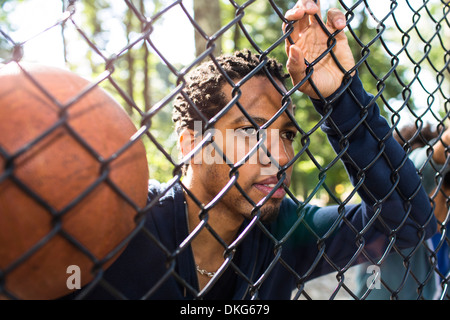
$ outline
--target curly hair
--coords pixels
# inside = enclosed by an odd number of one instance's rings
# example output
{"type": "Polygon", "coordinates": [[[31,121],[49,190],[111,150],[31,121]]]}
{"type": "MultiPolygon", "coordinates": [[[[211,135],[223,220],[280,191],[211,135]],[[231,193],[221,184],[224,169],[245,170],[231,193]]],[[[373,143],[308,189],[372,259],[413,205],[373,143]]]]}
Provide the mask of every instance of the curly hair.
{"type": "MultiPolygon", "coordinates": [[[[216,115],[220,110],[226,106],[227,102],[221,89],[227,81],[226,77],[213,61],[209,60],[200,65],[185,77],[186,83],[183,92],[189,99],[195,105],[205,118],[209,119],[216,115]]],[[[233,55],[222,55],[216,58],[216,62],[231,80],[239,80],[243,78],[260,65],[261,61],[259,55],[253,54],[248,50],[236,51],[233,55]]],[[[205,125],[197,112],[181,93],[175,99],[172,119],[175,124],[175,128],[178,133],[184,128],[194,129],[194,121],[202,121],[202,125],[205,125]]],[[[279,80],[284,86],[287,75],[283,73],[283,66],[273,58],[268,58],[265,67],[272,77],[279,80]]],[[[263,67],[255,73],[255,76],[267,76],[263,67]]]]}

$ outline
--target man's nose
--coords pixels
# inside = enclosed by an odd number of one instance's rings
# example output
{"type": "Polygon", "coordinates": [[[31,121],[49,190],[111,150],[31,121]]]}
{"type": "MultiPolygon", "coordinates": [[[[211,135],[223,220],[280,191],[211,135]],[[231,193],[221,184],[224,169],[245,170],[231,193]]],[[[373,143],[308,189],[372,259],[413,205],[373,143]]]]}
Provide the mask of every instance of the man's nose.
{"type": "Polygon", "coordinates": [[[260,163],[265,166],[273,166],[278,169],[286,165],[290,161],[291,157],[286,145],[281,137],[278,129],[272,129],[267,132],[266,142],[261,145],[260,150],[260,163]]]}

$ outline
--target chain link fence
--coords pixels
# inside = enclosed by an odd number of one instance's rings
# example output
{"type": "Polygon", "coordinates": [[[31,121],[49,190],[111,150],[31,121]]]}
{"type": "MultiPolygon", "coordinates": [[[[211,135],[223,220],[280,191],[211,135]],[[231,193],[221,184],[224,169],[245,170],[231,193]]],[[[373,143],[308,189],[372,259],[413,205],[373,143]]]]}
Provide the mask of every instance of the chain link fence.
{"type": "MultiPolygon", "coordinates": [[[[307,63],[306,77],[294,86],[288,80],[284,91],[270,65],[271,57],[286,65],[285,41],[292,44],[296,21],[287,21],[284,13],[296,4],[292,1],[167,1],[128,0],[109,2],[67,1],[1,1],[0,32],[0,253],[0,295],[2,299],[410,299],[449,299],[448,205],[448,142],[446,135],[449,100],[450,4],[446,1],[321,1],[323,17],[329,8],[338,7],[347,17],[346,33],[357,66],[347,71],[333,54],[339,32],[330,34],[322,24],[328,39],[326,51],[307,63]],[[284,164],[278,163],[275,180],[265,181],[268,196],[256,203],[238,180],[255,153],[262,151],[272,163],[276,162],[260,137],[253,148],[236,161],[231,161],[211,136],[223,117],[237,106],[245,118],[252,118],[245,110],[244,84],[261,75],[269,79],[281,99],[281,110],[267,123],[250,123],[259,134],[287,114],[298,134],[291,139],[295,154],[284,164]],[[189,75],[208,60],[231,87],[230,99],[219,113],[205,114],[190,93],[189,75]],[[311,80],[322,59],[331,56],[346,75],[341,89],[331,98],[317,94],[326,107],[321,116],[314,111],[315,103],[296,89],[311,80]],[[219,191],[205,189],[210,198],[195,193],[186,180],[185,166],[205,150],[220,158],[228,179],[222,187],[211,170],[206,176],[219,191]],[[193,118],[200,120],[201,140],[190,153],[180,152],[180,139],[170,118],[177,99],[185,100],[193,118]],[[235,200],[249,212],[229,242],[214,214],[233,189],[244,200],[235,200]],[[347,94],[359,107],[358,124],[346,132],[332,119],[333,103],[347,94]],[[254,69],[238,79],[227,73],[219,54],[237,52],[243,57],[257,59],[254,69]],[[350,146],[362,127],[375,139],[371,162],[358,164],[350,146]],[[404,186],[402,172],[409,162],[411,158],[431,202],[432,213],[417,203],[421,186],[404,186]],[[262,218],[265,209],[292,172],[291,188],[284,187],[289,203],[282,202],[277,222],[270,224],[262,218]],[[376,104],[392,129],[381,134],[370,123],[370,107],[376,104]],[[199,259],[201,248],[208,251],[214,245],[222,248],[219,268],[209,269],[215,263],[199,259]],[[360,101],[348,76],[355,69],[371,99],[360,101]],[[391,134],[407,155],[399,159],[389,159],[391,134]],[[378,175],[378,161],[386,161],[392,172],[386,181],[373,178],[378,175]],[[414,227],[413,239],[403,246],[403,230],[414,227]],[[197,208],[197,225],[193,225],[186,206],[197,208]],[[330,138],[320,129],[327,126],[336,131],[330,138]],[[392,223],[385,212],[402,215],[392,223]],[[53,13],[52,22],[37,12],[53,13]],[[401,205],[391,202],[391,196],[403,199],[401,205]],[[437,218],[437,231],[430,237],[428,230],[433,228],[437,218]],[[326,139],[335,139],[335,152],[326,139]],[[357,217],[370,211],[365,220],[357,217]]],[[[221,87],[202,95],[214,95],[221,87]]]]}

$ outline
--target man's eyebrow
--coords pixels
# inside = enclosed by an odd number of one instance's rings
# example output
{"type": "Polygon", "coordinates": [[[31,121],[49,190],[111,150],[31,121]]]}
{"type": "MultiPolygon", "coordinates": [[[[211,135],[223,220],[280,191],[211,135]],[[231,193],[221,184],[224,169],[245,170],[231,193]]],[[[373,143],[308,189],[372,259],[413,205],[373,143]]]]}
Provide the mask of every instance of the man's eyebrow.
{"type": "MultiPolygon", "coordinates": [[[[251,124],[250,120],[245,116],[243,115],[235,119],[231,122],[232,125],[241,124],[251,124]]],[[[251,116],[250,114],[251,119],[260,127],[262,126],[270,120],[262,117],[256,116],[251,116]]],[[[290,129],[291,127],[296,129],[296,128],[295,124],[291,121],[288,121],[282,126],[287,128],[289,127],[290,129]]]]}
{"type": "MultiPolygon", "coordinates": [[[[250,114],[250,118],[259,126],[261,126],[265,124],[270,119],[266,119],[258,116],[251,116],[250,114]]],[[[249,119],[245,116],[243,115],[233,120],[231,124],[234,124],[251,123],[249,119]]]]}

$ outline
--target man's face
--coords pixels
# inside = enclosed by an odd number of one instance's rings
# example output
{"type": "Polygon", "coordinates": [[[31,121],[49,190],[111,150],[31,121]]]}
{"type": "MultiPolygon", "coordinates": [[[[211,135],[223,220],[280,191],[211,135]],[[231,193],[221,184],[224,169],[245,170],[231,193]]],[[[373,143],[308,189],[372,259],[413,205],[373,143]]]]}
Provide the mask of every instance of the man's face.
{"type": "MultiPolygon", "coordinates": [[[[249,198],[256,204],[263,200],[267,200],[261,210],[261,218],[267,221],[275,218],[285,191],[282,185],[276,189],[275,186],[278,182],[277,175],[280,166],[286,165],[294,156],[292,141],[297,132],[295,127],[284,111],[269,127],[266,123],[280,110],[282,97],[276,89],[266,77],[258,76],[246,82],[241,88],[242,95],[239,99],[239,103],[258,126],[267,128],[258,134],[252,124],[239,108],[235,105],[221,118],[217,121],[213,131],[215,145],[224,153],[229,161],[225,161],[219,152],[215,150],[212,144],[204,148],[201,157],[201,163],[193,164],[193,177],[195,193],[206,204],[214,199],[228,185],[237,177],[237,183],[249,198]],[[230,176],[231,165],[239,168],[230,176]],[[247,153],[254,148],[251,156],[247,153]],[[268,150],[271,157],[266,154],[268,150]],[[271,193],[271,197],[266,197],[271,193]]],[[[240,218],[251,218],[254,206],[248,201],[235,185],[231,185],[220,201],[218,207],[222,211],[240,218]]],[[[228,84],[222,89],[228,102],[232,99],[232,88],[228,84]]],[[[290,166],[286,171],[286,176],[282,184],[289,188],[292,170],[290,166]]],[[[292,114],[294,108],[290,105],[288,109],[292,114]]]]}

